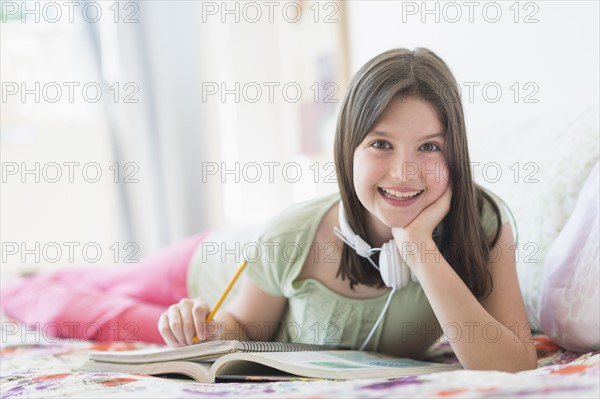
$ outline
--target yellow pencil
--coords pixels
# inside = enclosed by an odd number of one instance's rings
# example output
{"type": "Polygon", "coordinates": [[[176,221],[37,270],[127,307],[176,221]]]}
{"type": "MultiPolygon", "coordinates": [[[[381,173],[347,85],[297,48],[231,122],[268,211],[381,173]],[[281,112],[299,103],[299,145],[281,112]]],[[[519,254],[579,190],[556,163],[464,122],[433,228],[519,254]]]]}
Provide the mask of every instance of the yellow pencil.
{"type": "MultiPolygon", "coordinates": [[[[212,321],[216,313],[219,309],[228,295],[237,280],[245,268],[248,263],[244,260],[240,265],[229,283],[215,305],[214,306],[211,311],[206,318],[206,322],[212,321]]],[[[198,343],[199,339],[197,335],[193,339],[193,343],[198,343]]]]}

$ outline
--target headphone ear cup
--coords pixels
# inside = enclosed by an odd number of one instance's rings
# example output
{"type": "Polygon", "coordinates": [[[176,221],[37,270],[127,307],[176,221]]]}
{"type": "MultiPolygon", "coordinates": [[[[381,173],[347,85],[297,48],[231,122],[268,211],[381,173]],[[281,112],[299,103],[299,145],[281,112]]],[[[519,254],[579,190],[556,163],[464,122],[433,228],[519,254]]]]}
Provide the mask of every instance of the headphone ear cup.
{"type": "Polygon", "coordinates": [[[390,253],[388,243],[384,243],[381,248],[379,260],[379,270],[381,274],[382,279],[384,283],[387,287],[394,287],[394,278],[392,270],[393,268],[393,254],[390,253]]]}
{"type": "Polygon", "coordinates": [[[410,278],[410,270],[404,263],[401,258],[394,239],[384,244],[381,249],[380,260],[379,259],[380,270],[384,283],[389,287],[400,289],[406,286],[410,278]]]}

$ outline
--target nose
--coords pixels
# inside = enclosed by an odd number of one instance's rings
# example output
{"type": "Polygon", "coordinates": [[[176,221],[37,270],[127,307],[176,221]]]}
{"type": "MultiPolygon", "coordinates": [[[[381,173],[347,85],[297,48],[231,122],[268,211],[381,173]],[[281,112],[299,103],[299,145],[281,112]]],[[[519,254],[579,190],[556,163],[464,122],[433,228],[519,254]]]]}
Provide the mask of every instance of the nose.
{"type": "Polygon", "coordinates": [[[406,182],[417,179],[419,175],[419,171],[418,162],[414,159],[408,154],[400,153],[391,160],[392,164],[390,166],[390,176],[394,179],[402,182],[406,182]]]}

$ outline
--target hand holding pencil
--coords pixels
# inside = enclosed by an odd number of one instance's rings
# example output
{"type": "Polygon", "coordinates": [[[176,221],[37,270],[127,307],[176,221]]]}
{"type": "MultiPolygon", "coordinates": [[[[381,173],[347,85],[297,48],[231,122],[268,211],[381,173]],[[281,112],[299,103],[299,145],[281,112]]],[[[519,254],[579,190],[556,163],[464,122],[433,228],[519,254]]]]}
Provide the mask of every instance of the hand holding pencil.
{"type": "Polygon", "coordinates": [[[159,317],[158,327],[161,334],[168,346],[174,347],[190,345],[207,339],[209,337],[198,337],[199,332],[207,332],[206,324],[212,322],[215,315],[229,294],[235,283],[247,265],[247,261],[243,261],[236,271],[233,277],[216,303],[211,310],[205,302],[200,299],[183,299],[176,304],[170,306],[168,310],[159,317]]]}
{"type": "MultiPolygon", "coordinates": [[[[214,316],[221,306],[226,298],[229,294],[235,283],[245,268],[248,263],[244,260],[238,268],[235,273],[231,280],[220,297],[210,313],[208,315],[205,320],[207,323],[213,320],[214,316]]],[[[193,337],[193,343],[197,343],[200,341],[197,335],[193,337]]]]}

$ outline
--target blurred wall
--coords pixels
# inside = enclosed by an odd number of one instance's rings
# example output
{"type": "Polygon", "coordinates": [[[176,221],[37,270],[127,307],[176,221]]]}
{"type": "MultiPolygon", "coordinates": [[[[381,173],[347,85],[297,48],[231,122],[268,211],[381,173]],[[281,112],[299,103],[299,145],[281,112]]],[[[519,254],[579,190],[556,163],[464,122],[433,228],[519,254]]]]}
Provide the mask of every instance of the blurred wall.
{"type": "Polygon", "coordinates": [[[394,47],[426,47],[434,51],[443,58],[454,74],[463,92],[463,102],[472,152],[475,157],[490,135],[502,134],[503,125],[536,114],[553,113],[591,107],[597,109],[599,102],[599,3],[586,1],[476,2],[355,1],[347,2],[350,66],[352,74],[365,62],[376,54],[394,47]]]}

